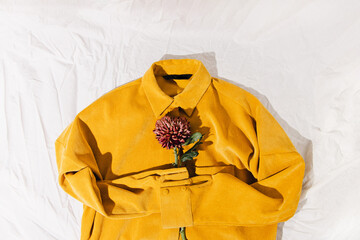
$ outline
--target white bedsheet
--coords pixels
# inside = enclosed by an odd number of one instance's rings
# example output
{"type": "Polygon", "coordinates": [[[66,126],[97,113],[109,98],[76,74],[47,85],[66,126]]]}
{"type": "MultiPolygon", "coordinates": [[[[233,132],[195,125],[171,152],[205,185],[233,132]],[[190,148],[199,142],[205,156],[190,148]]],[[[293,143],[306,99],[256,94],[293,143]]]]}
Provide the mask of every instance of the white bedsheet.
{"type": "Polygon", "coordinates": [[[30,1],[9,1],[0,3],[0,233],[0,239],[80,239],[82,204],[65,193],[58,185],[54,141],[76,114],[103,94],[118,86],[142,76],[154,61],[171,58],[195,58],[202,60],[212,75],[229,81],[255,94],[282,125],[306,162],[306,172],[301,199],[296,213],[290,220],[278,226],[278,239],[287,240],[360,240],[360,70],[360,1],[353,0],[283,1],[189,1],[120,1],[30,1]]]}

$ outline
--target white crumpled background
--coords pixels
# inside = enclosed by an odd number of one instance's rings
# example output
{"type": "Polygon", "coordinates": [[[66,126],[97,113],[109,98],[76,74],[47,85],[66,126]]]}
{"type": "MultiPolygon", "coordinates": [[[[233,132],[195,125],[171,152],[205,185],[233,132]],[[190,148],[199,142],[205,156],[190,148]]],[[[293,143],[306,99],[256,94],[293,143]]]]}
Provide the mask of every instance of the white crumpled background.
{"type": "Polygon", "coordinates": [[[116,87],[142,76],[154,61],[171,58],[196,58],[202,61],[212,75],[229,81],[253,93],[259,98],[282,125],[305,160],[307,165],[302,194],[296,214],[290,220],[278,226],[278,239],[289,240],[351,240],[360,239],[360,162],[360,2],[355,0],[279,1],[177,1],[173,0],[155,1],[54,1],[3,1],[0,5],[0,211],[0,239],[80,239],[82,204],[65,193],[58,185],[54,141],[78,112],[102,95],[116,87]]]}

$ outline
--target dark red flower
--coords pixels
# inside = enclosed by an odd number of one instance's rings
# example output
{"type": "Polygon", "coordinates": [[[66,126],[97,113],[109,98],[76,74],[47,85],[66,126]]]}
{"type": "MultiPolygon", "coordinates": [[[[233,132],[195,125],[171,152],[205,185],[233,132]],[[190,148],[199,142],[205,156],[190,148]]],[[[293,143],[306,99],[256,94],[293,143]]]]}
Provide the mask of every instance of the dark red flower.
{"type": "Polygon", "coordinates": [[[153,131],[156,135],[156,138],[162,146],[164,148],[170,149],[176,147],[180,148],[181,144],[185,142],[187,138],[189,138],[191,134],[190,129],[190,124],[184,116],[174,117],[167,115],[156,121],[155,128],[153,131]]]}

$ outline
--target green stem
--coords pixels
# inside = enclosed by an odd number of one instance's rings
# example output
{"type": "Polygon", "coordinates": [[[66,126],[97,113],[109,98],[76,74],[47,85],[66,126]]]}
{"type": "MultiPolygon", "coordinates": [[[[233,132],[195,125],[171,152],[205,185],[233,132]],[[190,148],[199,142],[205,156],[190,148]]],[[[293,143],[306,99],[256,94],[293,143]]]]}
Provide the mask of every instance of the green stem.
{"type": "Polygon", "coordinates": [[[177,148],[175,145],[174,149],[175,161],[175,166],[178,167],[178,159],[177,152],[177,148]]]}
{"type": "MultiPolygon", "coordinates": [[[[177,163],[179,163],[178,159],[177,148],[175,145],[174,149],[175,161],[175,165],[176,167],[180,167],[180,164],[177,163]]],[[[180,234],[182,238],[182,240],[187,240],[186,236],[185,235],[185,227],[181,227],[179,231],[180,231],[180,234]]],[[[179,149],[179,154],[181,154],[181,150],[183,149],[179,149]]]]}
{"type": "Polygon", "coordinates": [[[185,235],[185,227],[180,227],[180,234],[183,240],[187,240],[186,236],[185,235]]]}

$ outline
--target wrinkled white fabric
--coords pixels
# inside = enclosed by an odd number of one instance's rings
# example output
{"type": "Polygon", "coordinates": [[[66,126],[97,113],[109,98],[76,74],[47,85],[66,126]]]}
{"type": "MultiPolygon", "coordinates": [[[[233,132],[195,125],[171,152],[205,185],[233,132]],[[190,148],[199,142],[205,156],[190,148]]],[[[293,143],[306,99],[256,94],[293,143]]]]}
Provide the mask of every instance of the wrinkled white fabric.
{"type": "Polygon", "coordinates": [[[1,1],[0,8],[0,231],[0,239],[79,239],[82,209],[81,203],[68,196],[58,185],[54,146],[55,139],[80,110],[111,89],[142,76],[153,62],[167,58],[196,58],[202,61],[212,75],[232,82],[256,95],[282,125],[305,160],[307,165],[301,199],[296,214],[288,221],[279,225],[278,239],[301,240],[308,239],[323,240],[354,240],[360,237],[360,190],[360,162],[360,2],[355,0],[281,1],[171,1],[59,1],[28,1],[1,1]]]}

